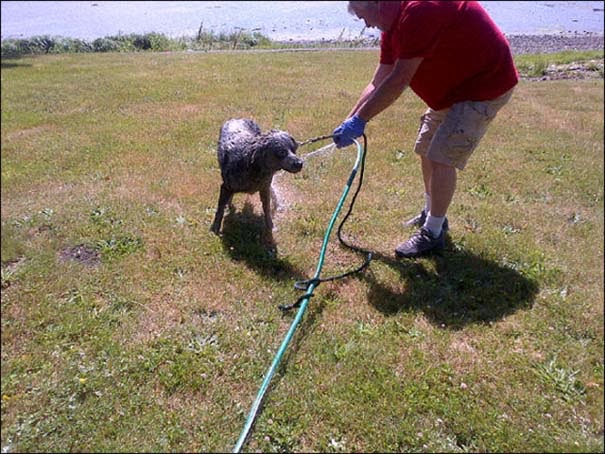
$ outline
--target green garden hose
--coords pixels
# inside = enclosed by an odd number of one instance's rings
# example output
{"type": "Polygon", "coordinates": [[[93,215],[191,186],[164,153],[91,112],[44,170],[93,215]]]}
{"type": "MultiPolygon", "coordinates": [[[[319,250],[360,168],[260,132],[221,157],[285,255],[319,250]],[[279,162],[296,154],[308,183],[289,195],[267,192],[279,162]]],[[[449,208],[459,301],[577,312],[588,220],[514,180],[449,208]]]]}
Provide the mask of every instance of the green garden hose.
{"type": "MultiPolygon", "coordinates": [[[[251,430],[270,382],[281,361],[282,357],[286,350],[305,312],[314,290],[322,281],[344,277],[365,268],[371,258],[371,254],[368,255],[368,261],[358,269],[333,278],[325,279],[319,278],[324,263],[327,246],[333,228],[361,164],[360,184],[354,197],[353,203],[360,189],[367,144],[367,139],[364,134],[364,148],[357,140],[353,140],[357,147],[357,157],[354,165],[341,197],[333,214],[325,234],[315,274],[313,278],[307,281],[306,293],[293,306],[279,308],[288,309],[295,307],[300,307],[267,372],[248,416],[240,436],[233,450],[234,454],[240,452],[251,430]]],[[[344,243],[340,235],[342,225],[350,213],[353,206],[352,202],[350,208],[339,228],[339,239],[344,243]]],[[[347,245],[353,249],[360,251],[360,249],[347,245]]]]}

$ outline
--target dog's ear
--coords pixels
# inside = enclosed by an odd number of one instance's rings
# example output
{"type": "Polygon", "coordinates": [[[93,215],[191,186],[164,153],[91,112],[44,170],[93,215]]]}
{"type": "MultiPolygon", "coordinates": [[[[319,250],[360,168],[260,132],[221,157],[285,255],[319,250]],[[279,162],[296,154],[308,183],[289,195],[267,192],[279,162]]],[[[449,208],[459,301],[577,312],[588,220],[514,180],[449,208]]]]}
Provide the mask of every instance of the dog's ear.
{"type": "Polygon", "coordinates": [[[285,148],[291,152],[295,153],[298,148],[298,144],[290,134],[282,130],[278,130],[272,129],[268,135],[268,136],[272,137],[272,141],[275,147],[281,147],[285,148]]]}
{"type": "Polygon", "coordinates": [[[280,132],[280,137],[282,145],[286,147],[290,152],[295,153],[299,146],[297,141],[289,134],[285,132],[281,131],[280,132]]]}
{"type": "Polygon", "coordinates": [[[291,136],[289,136],[291,143],[291,150],[294,154],[297,150],[299,145],[297,141],[291,136]]]}

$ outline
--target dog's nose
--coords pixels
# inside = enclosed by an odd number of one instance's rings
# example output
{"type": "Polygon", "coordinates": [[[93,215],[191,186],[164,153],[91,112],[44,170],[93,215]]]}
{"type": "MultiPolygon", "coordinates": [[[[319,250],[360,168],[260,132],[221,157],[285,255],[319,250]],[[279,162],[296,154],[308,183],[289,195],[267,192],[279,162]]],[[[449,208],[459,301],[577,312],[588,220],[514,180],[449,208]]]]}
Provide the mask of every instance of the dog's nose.
{"type": "Polygon", "coordinates": [[[293,164],[293,167],[296,172],[297,172],[301,170],[303,166],[303,160],[301,159],[296,159],[293,164]]]}

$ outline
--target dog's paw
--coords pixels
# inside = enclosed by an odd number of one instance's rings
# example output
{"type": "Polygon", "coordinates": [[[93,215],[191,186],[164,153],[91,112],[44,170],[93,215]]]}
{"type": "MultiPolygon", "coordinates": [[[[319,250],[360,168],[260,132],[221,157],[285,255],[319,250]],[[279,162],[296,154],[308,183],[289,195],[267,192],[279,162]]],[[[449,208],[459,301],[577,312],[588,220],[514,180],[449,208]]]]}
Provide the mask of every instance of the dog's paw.
{"type": "Polygon", "coordinates": [[[273,236],[272,231],[275,231],[275,226],[271,231],[267,231],[262,234],[262,238],[261,239],[263,246],[267,249],[272,249],[276,248],[276,243],[273,236]]]}
{"type": "Polygon", "coordinates": [[[263,243],[264,248],[268,256],[274,258],[278,255],[278,250],[277,243],[273,242],[266,242],[268,243],[263,243]]]}

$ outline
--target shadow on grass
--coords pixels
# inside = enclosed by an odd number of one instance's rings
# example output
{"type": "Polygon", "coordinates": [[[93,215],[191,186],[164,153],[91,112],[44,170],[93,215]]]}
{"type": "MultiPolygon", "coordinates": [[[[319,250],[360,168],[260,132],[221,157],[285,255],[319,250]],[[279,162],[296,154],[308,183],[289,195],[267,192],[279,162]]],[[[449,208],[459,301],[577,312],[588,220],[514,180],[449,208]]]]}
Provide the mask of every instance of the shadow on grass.
{"type": "MultiPolygon", "coordinates": [[[[222,239],[224,247],[233,260],[242,261],[257,272],[271,278],[276,281],[288,281],[293,282],[308,279],[303,273],[287,261],[279,258],[277,254],[271,253],[262,243],[260,239],[264,226],[264,220],[261,215],[255,214],[251,204],[247,201],[241,212],[229,212],[224,218],[222,239]]],[[[294,338],[289,351],[296,351],[303,336],[306,336],[314,330],[316,318],[323,312],[324,303],[321,299],[312,297],[306,313],[298,328],[299,335],[294,338]],[[301,336],[301,332],[305,334],[301,336]]],[[[293,320],[299,310],[295,308],[283,313],[284,316],[293,320]]],[[[291,353],[288,353],[280,368],[282,372],[291,353]]],[[[300,297],[305,294],[301,290],[300,297]]],[[[280,310],[276,306],[276,311],[280,310]]]]}
{"type": "Polygon", "coordinates": [[[494,322],[521,309],[527,309],[532,307],[539,288],[538,284],[515,270],[486,259],[464,250],[454,250],[449,243],[442,254],[418,259],[399,260],[376,253],[374,259],[379,260],[398,272],[405,285],[405,290],[396,289],[378,281],[370,269],[362,277],[369,285],[368,302],[384,314],[391,315],[404,311],[422,311],[432,323],[450,329],[460,329],[467,325],[494,322]],[[431,260],[434,266],[424,266],[431,260]]]}
{"type": "MultiPolygon", "coordinates": [[[[422,311],[433,324],[451,329],[460,329],[467,325],[498,321],[518,310],[531,308],[539,289],[537,282],[511,268],[464,250],[456,250],[449,239],[443,254],[417,259],[399,260],[374,251],[373,258],[387,265],[399,275],[398,281],[392,284],[380,281],[372,271],[372,266],[358,277],[368,284],[367,302],[386,315],[393,315],[403,311],[422,311]]],[[[223,228],[223,243],[226,251],[235,261],[243,261],[257,272],[276,281],[293,281],[305,279],[301,271],[266,248],[260,240],[264,224],[262,216],[255,213],[251,204],[247,201],[242,211],[229,212],[225,218],[223,228]]]]}
{"type": "Polygon", "coordinates": [[[14,61],[22,57],[3,56],[0,60],[0,65],[2,69],[16,68],[21,67],[30,67],[33,65],[30,63],[26,63],[19,61],[14,61]]]}
{"type": "MultiPolygon", "coordinates": [[[[270,252],[262,243],[261,238],[264,226],[263,216],[254,213],[251,203],[247,202],[241,211],[229,211],[223,220],[222,236],[223,246],[234,261],[242,261],[257,272],[277,281],[295,281],[305,279],[301,271],[285,260],[279,258],[277,253],[270,252]]],[[[252,424],[247,442],[256,430],[259,415],[263,414],[268,398],[276,387],[286,375],[292,360],[297,354],[305,339],[313,333],[318,325],[317,321],[324,309],[325,305],[319,298],[307,305],[307,310],[281,359],[267,388],[256,412],[256,416],[252,424]]],[[[297,315],[299,308],[282,313],[284,319],[292,323],[297,315]]],[[[284,450],[290,451],[292,447],[284,446],[284,450]]],[[[264,434],[268,429],[264,426],[261,429],[264,434]]],[[[266,377],[266,371],[263,375],[263,381],[266,377]]],[[[275,312],[280,311],[276,305],[275,312]]],[[[279,346],[285,340],[281,339],[279,346]]]]}
{"type": "Polygon", "coordinates": [[[224,218],[222,232],[222,239],[225,250],[234,261],[243,261],[251,268],[262,275],[272,278],[277,281],[292,280],[299,280],[304,278],[302,272],[287,261],[280,258],[277,250],[271,251],[262,243],[261,239],[264,226],[263,216],[255,213],[251,202],[246,202],[241,211],[229,211],[224,218]]]}

